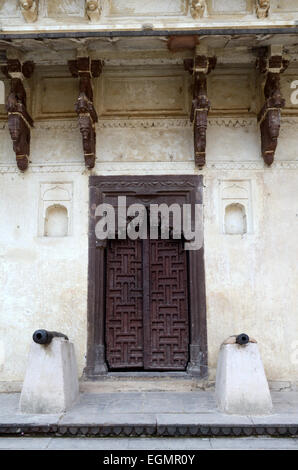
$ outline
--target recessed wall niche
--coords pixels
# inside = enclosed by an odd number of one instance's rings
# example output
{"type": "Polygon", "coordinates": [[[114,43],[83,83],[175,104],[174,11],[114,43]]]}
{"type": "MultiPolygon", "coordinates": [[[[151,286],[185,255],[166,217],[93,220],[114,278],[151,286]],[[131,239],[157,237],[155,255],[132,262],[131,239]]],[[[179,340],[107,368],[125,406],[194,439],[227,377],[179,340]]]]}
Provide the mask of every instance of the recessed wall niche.
{"type": "Polygon", "coordinates": [[[243,234],[247,233],[247,229],[246,214],[245,207],[241,204],[237,203],[233,203],[225,206],[225,212],[224,229],[226,234],[239,234],[243,235],[243,234]]]}
{"type": "Polygon", "coordinates": [[[65,237],[71,235],[72,223],[72,199],[73,187],[72,183],[52,182],[54,183],[41,183],[40,188],[39,220],[38,229],[38,235],[42,237],[65,237]]]}
{"type": "Polygon", "coordinates": [[[221,229],[222,233],[229,235],[242,235],[253,232],[252,202],[251,201],[251,180],[238,180],[219,180],[220,206],[220,213],[221,229]]]}
{"type": "Polygon", "coordinates": [[[65,206],[58,204],[53,204],[47,208],[46,213],[44,227],[44,237],[64,237],[68,235],[68,212],[65,206]]]}

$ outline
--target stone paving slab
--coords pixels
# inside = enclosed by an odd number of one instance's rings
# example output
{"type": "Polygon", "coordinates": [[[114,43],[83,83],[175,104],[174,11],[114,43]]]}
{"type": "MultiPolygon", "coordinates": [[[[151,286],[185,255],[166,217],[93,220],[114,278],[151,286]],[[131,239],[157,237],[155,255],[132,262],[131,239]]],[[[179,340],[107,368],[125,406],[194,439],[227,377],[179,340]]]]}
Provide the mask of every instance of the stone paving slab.
{"type": "Polygon", "coordinates": [[[20,424],[33,425],[49,425],[58,423],[62,415],[60,414],[40,414],[36,415],[28,414],[21,413],[19,409],[19,402],[20,394],[0,394],[0,425],[8,425],[16,423],[20,424]]]}
{"type": "Polygon", "coordinates": [[[156,414],[148,414],[135,413],[132,417],[132,413],[120,413],[116,414],[106,413],[89,414],[84,411],[82,413],[81,409],[78,413],[74,414],[67,414],[59,420],[59,425],[71,425],[76,424],[82,426],[86,425],[87,422],[89,426],[115,426],[119,425],[120,426],[137,425],[156,426],[156,414]]]}
{"type": "Polygon", "coordinates": [[[0,439],[0,450],[113,450],[165,450],[176,451],[181,450],[185,451],[194,450],[298,450],[298,438],[272,438],[268,437],[212,438],[106,438],[50,438],[6,437],[0,439]]]}
{"type": "Polygon", "coordinates": [[[252,421],[250,417],[245,416],[231,415],[225,415],[218,413],[203,414],[199,413],[187,414],[171,414],[159,413],[157,416],[157,425],[163,426],[172,425],[178,425],[176,426],[185,425],[209,425],[218,425],[243,426],[252,425],[252,421]]]}
{"type": "Polygon", "coordinates": [[[298,450],[298,438],[272,438],[268,437],[246,438],[241,437],[236,439],[224,438],[211,438],[210,441],[211,449],[214,450],[298,450]]]}
{"type": "Polygon", "coordinates": [[[46,450],[50,444],[52,438],[45,438],[23,437],[4,437],[0,439],[0,450],[46,450]]]}
{"type": "Polygon", "coordinates": [[[213,391],[182,392],[134,392],[91,394],[81,394],[79,401],[72,409],[61,415],[34,415],[20,413],[18,408],[19,394],[0,394],[0,434],[5,435],[29,435],[88,436],[154,436],[201,436],[258,435],[287,436],[298,435],[298,392],[272,392],[274,407],[273,413],[265,416],[247,416],[229,415],[220,413],[216,407],[213,391]]]}

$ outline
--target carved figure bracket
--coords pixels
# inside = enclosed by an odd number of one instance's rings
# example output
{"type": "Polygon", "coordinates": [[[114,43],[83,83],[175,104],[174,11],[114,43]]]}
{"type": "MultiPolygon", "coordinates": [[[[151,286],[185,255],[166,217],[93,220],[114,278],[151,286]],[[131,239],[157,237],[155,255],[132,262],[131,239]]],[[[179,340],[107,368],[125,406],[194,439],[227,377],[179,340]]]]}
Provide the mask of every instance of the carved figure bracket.
{"type": "Polygon", "coordinates": [[[256,65],[259,71],[266,74],[266,80],[264,90],[265,102],[258,115],[258,120],[261,132],[261,148],[262,156],[266,164],[269,166],[273,163],[279,135],[281,119],[281,110],[285,105],[285,101],[282,96],[280,86],[280,73],[284,72],[288,66],[289,62],[282,57],[282,55],[272,55],[269,59],[267,55],[267,51],[261,50],[256,65]]]}
{"type": "Polygon", "coordinates": [[[23,64],[17,59],[12,59],[7,61],[7,65],[1,67],[2,72],[11,80],[11,88],[6,103],[6,108],[8,115],[8,126],[13,144],[13,148],[16,155],[17,166],[21,171],[25,171],[28,167],[30,151],[30,128],[34,126],[33,120],[27,111],[26,102],[26,92],[23,83],[24,78],[28,78],[32,75],[34,68],[33,62],[26,62],[23,64]]]}
{"type": "Polygon", "coordinates": [[[81,57],[76,60],[70,61],[68,62],[70,71],[73,77],[79,78],[79,96],[75,106],[76,113],[78,114],[80,131],[82,135],[83,148],[84,152],[85,164],[87,168],[91,169],[95,166],[96,152],[96,138],[95,123],[99,120],[93,103],[93,98],[92,77],[98,77],[102,70],[103,62],[99,60],[92,60],[88,57],[81,57]]]}
{"type": "Polygon", "coordinates": [[[86,0],[86,13],[91,23],[92,22],[97,22],[99,21],[101,16],[102,8],[100,5],[100,4],[99,0],[86,0]]]}
{"type": "Polygon", "coordinates": [[[21,11],[25,20],[30,23],[36,21],[38,17],[38,0],[20,0],[19,3],[21,11]]]}
{"type": "Polygon", "coordinates": [[[190,11],[192,18],[196,19],[201,18],[202,18],[206,9],[206,1],[204,0],[192,0],[190,7],[190,11]]]}
{"type": "Polygon", "coordinates": [[[256,0],[256,13],[258,18],[260,19],[264,19],[268,16],[270,7],[270,0],[256,0]]]}
{"type": "Polygon", "coordinates": [[[186,59],[184,62],[185,69],[194,75],[193,96],[190,119],[194,127],[194,144],[195,162],[198,167],[201,168],[206,164],[206,135],[208,119],[208,115],[211,104],[207,94],[207,74],[211,72],[215,67],[216,63],[216,57],[198,56],[193,59],[186,59]]]}

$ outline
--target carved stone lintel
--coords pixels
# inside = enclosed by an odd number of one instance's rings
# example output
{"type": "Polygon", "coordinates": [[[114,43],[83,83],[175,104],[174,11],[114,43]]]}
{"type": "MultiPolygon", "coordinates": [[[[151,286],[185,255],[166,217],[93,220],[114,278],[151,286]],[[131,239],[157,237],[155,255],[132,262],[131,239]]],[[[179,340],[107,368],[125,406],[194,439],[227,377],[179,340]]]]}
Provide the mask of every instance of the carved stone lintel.
{"type": "Polygon", "coordinates": [[[38,17],[38,0],[19,0],[19,3],[21,11],[26,22],[31,23],[36,21],[38,17]]]}
{"type": "Polygon", "coordinates": [[[194,75],[193,96],[190,119],[194,127],[194,144],[195,162],[198,167],[201,168],[206,164],[206,135],[208,119],[208,114],[211,104],[207,96],[207,75],[216,65],[216,57],[197,56],[193,59],[186,59],[184,62],[185,69],[194,75]]]}
{"type": "Polygon", "coordinates": [[[191,4],[190,9],[191,16],[195,19],[202,18],[206,9],[206,1],[204,0],[192,0],[191,4]]]}
{"type": "Polygon", "coordinates": [[[34,123],[26,108],[26,92],[23,83],[24,77],[29,78],[33,72],[34,68],[34,64],[31,62],[26,62],[23,64],[17,59],[7,60],[7,65],[3,66],[1,69],[6,76],[11,79],[11,89],[6,102],[6,108],[8,115],[8,126],[13,144],[13,148],[16,155],[17,166],[21,171],[25,171],[28,167],[30,151],[30,127],[33,127],[34,123]]]}
{"type": "Polygon", "coordinates": [[[263,19],[267,17],[269,12],[270,6],[270,0],[256,0],[256,12],[257,16],[259,19],[263,19]]]}
{"type": "Polygon", "coordinates": [[[100,20],[102,8],[99,4],[99,1],[97,0],[86,0],[86,13],[88,17],[91,22],[97,22],[100,20]]]}
{"type": "Polygon", "coordinates": [[[92,60],[88,57],[81,57],[76,60],[70,61],[68,63],[71,74],[75,77],[79,77],[79,96],[75,105],[75,109],[79,119],[79,126],[82,137],[83,148],[84,152],[85,164],[87,168],[91,169],[95,166],[96,152],[96,136],[95,123],[99,120],[93,104],[93,100],[92,77],[98,77],[102,71],[103,62],[99,60],[92,60]]]}
{"type": "Polygon", "coordinates": [[[257,67],[261,73],[266,73],[266,80],[264,88],[265,102],[258,115],[258,120],[261,132],[261,148],[262,156],[266,164],[269,166],[273,163],[279,135],[281,119],[281,110],[285,105],[285,100],[282,98],[280,86],[280,74],[286,70],[289,62],[284,59],[281,55],[276,55],[269,58],[264,54],[264,51],[260,50],[260,55],[257,60],[257,67]]]}

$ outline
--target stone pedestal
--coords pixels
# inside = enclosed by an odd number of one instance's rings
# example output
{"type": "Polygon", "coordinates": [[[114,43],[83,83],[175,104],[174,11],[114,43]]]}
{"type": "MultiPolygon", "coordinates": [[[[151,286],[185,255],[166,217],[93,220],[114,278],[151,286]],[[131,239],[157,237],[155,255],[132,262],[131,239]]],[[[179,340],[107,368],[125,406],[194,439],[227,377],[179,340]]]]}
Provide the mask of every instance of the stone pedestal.
{"type": "Polygon", "coordinates": [[[53,339],[49,345],[41,345],[33,342],[31,346],[27,368],[20,399],[20,411],[26,413],[58,413],[63,412],[71,408],[78,399],[79,395],[78,374],[74,348],[73,344],[63,338],[58,337],[53,339]]]}
{"type": "Polygon", "coordinates": [[[230,414],[253,415],[262,415],[270,413],[272,409],[272,402],[268,384],[259,352],[258,345],[254,342],[250,342],[244,345],[235,344],[222,344],[219,354],[216,377],[216,399],[218,407],[221,412],[230,414]]]}

